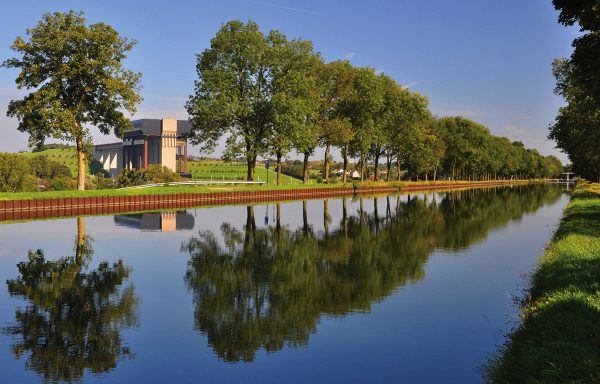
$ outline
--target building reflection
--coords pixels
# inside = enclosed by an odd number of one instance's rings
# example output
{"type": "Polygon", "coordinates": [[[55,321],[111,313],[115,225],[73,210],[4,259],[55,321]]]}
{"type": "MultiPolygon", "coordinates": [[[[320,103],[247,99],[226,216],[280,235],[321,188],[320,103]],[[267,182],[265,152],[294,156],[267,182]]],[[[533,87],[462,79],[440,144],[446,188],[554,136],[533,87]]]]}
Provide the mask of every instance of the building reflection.
{"type": "Polygon", "coordinates": [[[134,356],[122,339],[120,330],[138,325],[137,309],[138,301],[133,285],[127,284],[131,271],[121,260],[114,263],[102,262],[95,268],[89,267],[93,254],[93,238],[85,233],[85,218],[78,218],[74,255],[59,258],[53,261],[48,260],[43,250],[28,251],[28,261],[17,264],[20,277],[7,281],[8,291],[11,296],[23,299],[27,306],[16,308],[15,323],[4,328],[4,333],[15,338],[15,343],[11,347],[11,352],[18,358],[27,357],[26,367],[41,376],[45,382],[67,382],[80,381],[87,370],[94,374],[106,373],[115,368],[120,359],[134,356]]]}
{"type": "Polygon", "coordinates": [[[484,239],[490,231],[560,198],[562,190],[543,185],[535,187],[450,192],[433,196],[425,194],[405,197],[360,198],[351,205],[347,199],[325,201],[312,216],[322,219],[322,230],[316,230],[308,221],[307,202],[299,204],[297,215],[302,217],[301,225],[294,229],[282,223],[281,208],[275,207],[276,217],[271,226],[257,227],[253,206],[247,206],[244,226],[238,227],[224,222],[218,232],[203,231],[181,244],[181,251],[188,253],[190,258],[185,277],[186,284],[193,294],[195,328],[204,334],[218,357],[227,362],[254,361],[258,349],[273,353],[287,346],[297,347],[308,344],[310,334],[315,333],[322,315],[343,316],[353,312],[368,312],[372,304],[383,300],[400,287],[421,281],[425,275],[424,268],[430,255],[437,249],[452,251],[462,249],[484,239]],[[332,218],[333,205],[339,204],[340,216],[332,218]]]}
{"type": "Polygon", "coordinates": [[[194,216],[185,211],[178,211],[174,212],[150,212],[137,214],[119,215],[115,215],[114,218],[115,223],[119,226],[124,226],[137,229],[144,231],[156,231],[167,232],[179,230],[190,230],[194,228],[194,216]]]}

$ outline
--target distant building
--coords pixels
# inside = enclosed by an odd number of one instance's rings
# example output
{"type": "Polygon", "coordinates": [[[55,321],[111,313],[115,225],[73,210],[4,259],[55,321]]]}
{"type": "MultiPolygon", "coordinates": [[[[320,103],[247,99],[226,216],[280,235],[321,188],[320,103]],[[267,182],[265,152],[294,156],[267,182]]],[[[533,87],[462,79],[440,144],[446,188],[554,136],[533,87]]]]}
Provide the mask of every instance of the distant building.
{"type": "Polygon", "coordinates": [[[191,131],[191,125],[189,121],[172,118],[162,119],[144,119],[132,121],[135,129],[125,132],[122,142],[98,145],[94,146],[94,157],[102,164],[103,168],[113,177],[119,174],[122,169],[147,169],[150,164],[159,164],[168,168],[172,171],[184,174],[188,173],[187,160],[188,145],[186,137],[191,131]]]}

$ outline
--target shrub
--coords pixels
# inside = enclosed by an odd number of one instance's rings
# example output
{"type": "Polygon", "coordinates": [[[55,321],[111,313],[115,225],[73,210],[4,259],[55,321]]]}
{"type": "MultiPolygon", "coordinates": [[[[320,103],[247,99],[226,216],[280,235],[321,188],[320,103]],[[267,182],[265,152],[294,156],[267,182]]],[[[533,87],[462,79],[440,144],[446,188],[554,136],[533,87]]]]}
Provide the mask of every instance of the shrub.
{"type": "Polygon", "coordinates": [[[38,185],[37,178],[30,174],[31,170],[28,161],[24,158],[15,154],[0,154],[0,192],[38,191],[38,185]]]}
{"type": "Polygon", "coordinates": [[[41,179],[51,179],[59,177],[65,177],[72,178],[72,174],[70,169],[65,165],[55,161],[51,160],[46,156],[36,156],[28,160],[31,168],[32,174],[41,179]]]}
{"type": "Polygon", "coordinates": [[[75,189],[77,186],[77,182],[73,178],[65,176],[60,176],[49,180],[48,190],[60,191],[75,189]]]}
{"type": "Polygon", "coordinates": [[[166,167],[162,167],[157,164],[153,164],[148,166],[148,170],[139,170],[133,169],[131,170],[123,169],[117,178],[116,184],[120,187],[125,187],[145,184],[148,183],[168,183],[183,180],[178,174],[171,171],[166,167]]]}
{"type": "Polygon", "coordinates": [[[148,182],[147,175],[145,171],[141,171],[136,169],[123,169],[117,178],[116,182],[119,187],[126,187],[144,184],[148,182]]]}
{"type": "Polygon", "coordinates": [[[109,177],[105,177],[103,173],[98,173],[96,178],[95,180],[96,188],[99,189],[114,189],[117,185],[115,179],[109,177]]]}
{"type": "Polygon", "coordinates": [[[172,172],[169,168],[162,166],[162,167],[158,164],[151,164],[145,172],[150,183],[167,183],[171,182],[180,181],[181,177],[176,173],[172,172]]]}

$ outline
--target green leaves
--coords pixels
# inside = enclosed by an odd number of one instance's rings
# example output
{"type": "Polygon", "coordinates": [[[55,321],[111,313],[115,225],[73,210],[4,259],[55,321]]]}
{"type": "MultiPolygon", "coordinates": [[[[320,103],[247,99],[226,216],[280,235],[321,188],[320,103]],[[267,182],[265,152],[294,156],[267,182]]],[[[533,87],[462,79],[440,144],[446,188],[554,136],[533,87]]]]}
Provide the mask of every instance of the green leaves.
{"type": "Polygon", "coordinates": [[[555,92],[564,97],[568,105],[559,109],[555,122],[550,128],[549,138],[555,140],[558,147],[568,154],[573,164],[574,171],[589,179],[600,179],[600,15],[600,3],[596,0],[578,0],[574,1],[554,0],[555,8],[560,11],[559,22],[568,25],[579,24],[582,31],[588,32],[573,41],[574,51],[570,59],[556,59],[553,64],[553,71],[557,81],[555,92]]]}
{"type": "Polygon", "coordinates": [[[222,136],[227,137],[225,153],[242,152],[248,158],[249,180],[253,177],[252,168],[257,156],[269,153],[286,154],[295,140],[302,141],[301,146],[311,152],[315,145],[310,142],[317,106],[315,94],[316,70],[321,58],[313,51],[312,43],[299,39],[289,41],[286,36],[277,31],[270,31],[267,36],[260,32],[257,24],[251,21],[245,24],[239,21],[231,21],[224,25],[211,41],[211,46],[198,56],[196,89],[186,105],[193,125],[192,142],[200,145],[203,150],[212,151],[222,136]],[[300,136],[309,140],[299,140],[300,136]]]}
{"type": "Polygon", "coordinates": [[[119,135],[132,126],[122,110],[135,114],[136,106],[142,99],[139,94],[141,74],[124,69],[122,62],[128,53],[135,45],[135,41],[122,37],[110,26],[103,23],[97,23],[87,26],[82,12],[71,11],[67,13],[58,12],[44,15],[35,27],[27,30],[27,39],[18,36],[11,47],[20,57],[8,59],[2,65],[8,68],[18,68],[20,72],[15,81],[19,89],[26,89],[32,91],[21,100],[14,100],[9,104],[7,116],[19,118],[19,130],[29,134],[31,145],[42,145],[47,138],[77,142],[79,150],[83,151],[84,143],[89,140],[90,132],[86,125],[93,125],[106,135],[112,131],[119,135]]]}

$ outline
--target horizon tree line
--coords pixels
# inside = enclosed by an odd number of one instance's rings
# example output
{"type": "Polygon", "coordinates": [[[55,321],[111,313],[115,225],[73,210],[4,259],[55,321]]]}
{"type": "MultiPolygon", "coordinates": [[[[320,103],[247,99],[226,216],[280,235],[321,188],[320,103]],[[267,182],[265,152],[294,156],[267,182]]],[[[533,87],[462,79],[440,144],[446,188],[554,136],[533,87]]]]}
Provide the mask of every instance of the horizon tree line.
{"type": "MultiPolygon", "coordinates": [[[[303,181],[308,183],[308,165],[317,148],[324,148],[324,182],[330,182],[331,152],[338,149],[343,160],[342,182],[346,182],[349,159],[356,159],[362,182],[366,177],[369,162],[375,165],[374,180],[378,182],[380,163],[385,162],[385,180],[407,178],[485,179],[554,177],[562,172],[562,164],[555,156],[541,156],[535,149],[525,149],[522,143],[491,135],[488,128],[462,117],[437,118],[429,111],[427,98],[400,85],[392,78],[369,67],[357,67],[344,60],[326,62],[310,41],[298,38],[290,39],[276,29],[264,34],[255,22],[234,21],[226,22],[211,40],[210,47],[197,55],[195,90],[185,105],[193,127],[189,140],[205,152],[213,151],[221,139],[225,141],[224,157],[245,157],[247,165],[247,180],[254,180],[256,162],[259,157],[276,158],[277,185],[281,184],[282,160],[294,150],[303,157],[303,181]]],[[[91,126],[106,134],[113,132],[119,137],[133,126],[123,111],[133,114],[141,100],[141,75],[123,67],[123,62],[136,42],[121,35],[105,22],[87,25],[82,12],[46,13],[35,27],[27,30],[28,40],[18,37],[10,48],[22,56],[4,61],[2,66],[21,70],[16,79],[17,88],[32,91],[22,99],[10,101],[6,115],[19,119],[18,130],[28,133],[30,146],[42,146],[48,137],[75,143],[78,156],[78,189],[85,189],[85,164],[91,148],[91,126]]]]}
{"type": "Polygon", "coordinates": [[[373,180],[378,181],[381,160],[385,161],[385,180],[392,181],[392,167],[395,163],[395,180],[400,180],[405,170],[410,178],[436,179],[440,175],[449,179],[487,180],[501,178],[527,178],[558,177],[562,171],[562,163],[555,156],[542,156],[536,149],[526,149],[522,143],[492,135],[487,127],[462,117],[436,118],[428,108],[428,98],[403,87],[390,77],[369,67],[355,67],[347,61],[338,60],[327,63],[308,40],[290,39],[274,29],[265,35],[253,20],[246,23],[235,20],[224,24],[211,41],[210,47],[197,56],[195,91],[186,104],[193,130],[190,139],[204,151],[212,151],[223,137],[226,144],[225,153],[232,157],[243,155],[247,163],[247,180],[253,180],[257,158],[274,156],[276,160],[277,184],[281,182],[282,158],[294,150],[303,156],[303,180],[307,183],[309,158],[319,146],[324,149],[324,182],[330,181],[331,150],[339,149],[343,162],[342,182],[346,182],[349,158],[356,158],[362,182],[369,162],[374,164],[373,180]]]}

